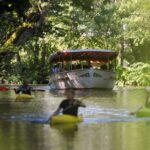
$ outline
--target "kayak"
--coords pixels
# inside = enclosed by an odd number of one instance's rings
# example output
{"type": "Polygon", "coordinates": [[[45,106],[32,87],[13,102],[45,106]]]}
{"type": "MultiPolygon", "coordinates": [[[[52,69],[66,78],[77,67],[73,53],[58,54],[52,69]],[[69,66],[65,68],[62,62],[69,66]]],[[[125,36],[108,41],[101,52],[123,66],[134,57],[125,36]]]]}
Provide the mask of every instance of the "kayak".
{"type": "Polygon", "coordinates": [[[83,121],[83,119],[80,115],[80,117],[78,117],[70,115],[56,115],[58,116],[53,116],[51,119],[51,124],[61,124],[74,123],[78,123],[83,121]]]}
{"type": "Polygon", "coordinates": [[[29,100],[34,98],[34,96],[33,95],[25,94],[19,94],[16,96],[16,100],[29,100]]]}
{"type": "Polygon", "coordinates": [[[139,117],[150,117],[150,108],[145,108],[147,107],[143,108],[136,112],[136,116],[139,117]]]}
{"type": "Polygon", "coordinates": [[[9,89],[10,88],[4,87],[1,86],[0,89],[0,91],[8,91],[9,89]]]}

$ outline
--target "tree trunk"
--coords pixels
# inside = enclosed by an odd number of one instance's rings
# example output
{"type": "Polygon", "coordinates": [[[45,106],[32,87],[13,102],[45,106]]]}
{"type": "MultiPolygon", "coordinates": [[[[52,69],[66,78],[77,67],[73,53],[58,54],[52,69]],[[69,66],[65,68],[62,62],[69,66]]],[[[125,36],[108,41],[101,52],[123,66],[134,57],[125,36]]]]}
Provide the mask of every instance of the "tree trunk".
{"type": "Polygon", "coordinates": [[[17,52],[16,55],[16,57],[18,64],[21,64],[21,58],[19,52],[17,52]]]}
{"type": "Polygon", "coordinates": [[[124,39],[123,39],[120,41],[120,45],[118,57],[118,62],[119,66],[123,66],[124,54],[124,39]]]}

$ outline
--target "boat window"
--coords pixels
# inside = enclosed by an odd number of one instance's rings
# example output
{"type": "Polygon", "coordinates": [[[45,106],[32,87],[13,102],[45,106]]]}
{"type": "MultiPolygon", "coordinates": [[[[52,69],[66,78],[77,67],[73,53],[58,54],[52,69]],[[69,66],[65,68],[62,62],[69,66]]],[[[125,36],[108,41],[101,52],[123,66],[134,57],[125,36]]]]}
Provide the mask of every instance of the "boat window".
{"type": "Polygon", "coordinates": [[[80,69],[89,69],[91,68],[101,70],[113,70],[114,68],[114,64],[111,62],[106,63],[102,62],[98,62],[86,61],[75,61],[71,62],[61,62],[56,64],[52,66],[52,73],[57,73],[65,71],[68,71],[80,69]]]}

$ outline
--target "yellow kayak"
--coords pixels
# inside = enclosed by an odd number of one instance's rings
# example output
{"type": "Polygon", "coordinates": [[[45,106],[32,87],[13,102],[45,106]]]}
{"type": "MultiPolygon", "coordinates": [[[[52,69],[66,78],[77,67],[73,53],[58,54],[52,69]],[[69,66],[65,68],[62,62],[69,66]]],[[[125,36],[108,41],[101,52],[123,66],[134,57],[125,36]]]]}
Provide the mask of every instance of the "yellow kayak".
{"type": "Polygon", "coordinates": [[[29,100],[34,98],[34,96],[33,95],[23,94],[19,94],[16,96],[16,100],[29,100]]]}
{"type": "Polygon", "coordinates": [[[54,124],[60,124],[73,123],[78,123],[83,121],[83,118],[82,117],[78,117],[70,115],[56,115],[58,116],[53,116],[51,119],[51,123],[54,124]]]}
{"type": "Polygon", "coordinates": [[[139,117],[150,117],[150,108],[145,108],[147,107],[143,108],[136,112],[136,116],[139,117]]]}

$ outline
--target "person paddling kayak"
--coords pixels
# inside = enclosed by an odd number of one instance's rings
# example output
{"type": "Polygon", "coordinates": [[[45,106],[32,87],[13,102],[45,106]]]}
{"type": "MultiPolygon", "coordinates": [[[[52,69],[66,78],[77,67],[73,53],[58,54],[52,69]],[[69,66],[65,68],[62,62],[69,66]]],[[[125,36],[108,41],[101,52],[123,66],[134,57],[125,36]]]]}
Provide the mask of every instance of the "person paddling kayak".
{"type": "Polygon", "coordinates": [[[27,80],[24,80],[22,85],[21,86],[20,85],[18,89],[14,89],[16,94],[19,94],[21,91],[24,95],[25,94],[31,95],[32,89],[33,88],[29,85],[27,80]]]}
{"type": "Polygon", "coordinates": [[[52,116],[54,116],[60,114],[60,113],[62,109],[62,113],[65,114],[74,116],[78,116],[78,111],[79,107],[86,107],[85,104],[84,105],[81,101],[74,99],[75,97],[75,91],[73,90],[68,90],[66,93],[66,99],[61,102],[58,108],[53,114],[52,116]]]}
{"type": "Polygon", "coordinates": [[[139,111],[144,108],[149,108],[150,110],[150,95],[148,95],[146,99],[145,105],[138,108],[136,111],[128,113],[131,115],[134,115],[139,111]]]}

